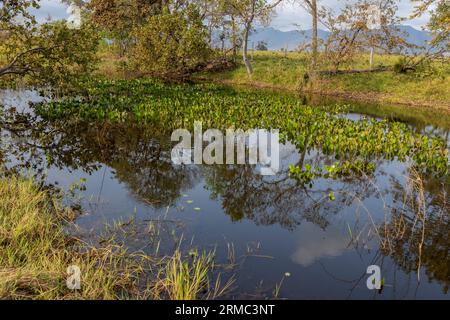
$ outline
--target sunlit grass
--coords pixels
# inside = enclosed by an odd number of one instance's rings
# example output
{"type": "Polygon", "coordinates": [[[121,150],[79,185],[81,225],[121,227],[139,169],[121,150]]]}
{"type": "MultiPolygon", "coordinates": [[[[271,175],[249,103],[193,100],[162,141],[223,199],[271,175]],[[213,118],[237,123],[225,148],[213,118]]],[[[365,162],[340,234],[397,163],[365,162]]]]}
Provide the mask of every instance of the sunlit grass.
{"type": "Polygon", "coordinates": [[[145,299],[149,298],[194,299],[202,297],[211,298],[223,293],[227,286],[222,287],[220,283],[210,284],[210,273],[214,265],[212,253],[206,253],[196,258],[191,262],[187,262],[179,250],[167,258],[152,257],[139,252],[128,252],[125,247],[114,242],[114,235],[101,246],[93,247],[79,239],[75,239],[67,235],[64,227],[68,225],[73,217],[72,210],[61,208],[59,200],[37,187],[32,179],[9,177],[0,180],[0,299],[145,299]],[[68,277],[67,270],[68,266],[79,266],[81,273],[81,290],[69,290],[66,283],[68,277]]]}
{"type": "Polygon", "coordinates": [[[93,248],[67,236],[64,231],[63,225],[68,223],[71,213],[69,209],[64,209],[59,206],[59,201],[50,196],[48,192],[38,189],[31,179],[25,179],[13,177],[2,179],[0,183],[0,193],[1,197],[0,206],[0,298],[67,299],[114,299],[124,295],[135,294],[133,290],[137,282],[137,275],[143,271],[139,262],[136,258],[128,255],[125,249],[119,246],[110,245],[102,248],[93,248]],[[81,269],[82,281],[81,291],[72,291],[67,288],[66,281],[68,276],[67,268],[72,265],[76,265],[81,269]]]}
{"type": "MultiPolygon", "coordinates": [[[[301,53],[291,52],[287,53],[266,51],[268,52],[255,52],[253,62],[254,73],[250,78],[238,56],[238,66],[234,69],[217,74],[202,74],[201,77],[233,84],[242,84],[261,87],[271,87],[293,91],[318,92],[325,94],[340,95],[344,94],[355,99],[371,100],[375,102],[408,104],[433,106],[450,109],[450,69],[448,63],[434,62],[434,73],[425,75],[417,73],[398,74],[392,71],[375,73],[345,74],[321,77],[319,81],[311,81],[305,87],[303,76],[308,72],[309,58],[308,53],[301,53]]],[[[383,55],[375,54],[373,67],[393,67],[400,57],[396,55],[383,55]]],[[[351,63],[342,66],[342,69],[369,69],[369,54],[361,54],[351,63]]],[[[320,62],[320,70],[332,69],[323,58],[320,62]]]]}

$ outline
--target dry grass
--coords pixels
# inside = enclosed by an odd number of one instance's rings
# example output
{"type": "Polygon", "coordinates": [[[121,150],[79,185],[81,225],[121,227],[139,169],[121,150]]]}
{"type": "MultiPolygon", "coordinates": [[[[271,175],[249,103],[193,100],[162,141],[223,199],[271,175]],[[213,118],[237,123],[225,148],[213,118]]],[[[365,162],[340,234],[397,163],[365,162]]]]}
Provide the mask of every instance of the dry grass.
{"type": "Polygon", "coordinates": [[[113,236],[99,246],[94,247],[80,240],[68,236],[64,229],[70,222],[68,217],[73,216],[69,209],[62,208],[59,201],[46,192],[36,187],[33,180],[14,177],[7,177],[0,180],[0,299],[139,299],[156,298],[183,299],[214,298],[224,293],[228,286],[220,286],[220,276],[214,285],[210,281],[210,272],[214,269],[213,253],[206,253],[188,260],[177,250],[173,256],[161,259],[151,257],[140,252],[128,252],[124,246],[116,244],[113,236]],[[81,273],[81,290],[69,290],[66,283],[68,277],[67,268],[72,265],[79,266],[81,273]]]}
{"type": "Polygon", "coordinates": [[[137,256],[129,255],[123,247],[111,245],[100,248],[93,248],[78,240],[68,237],[64,232],[64,225],[69,223],[70,210],[61,208],[58,201],[53,198],[45,191],[39,190],[30,179],[29,180],[13,177],[2,179],[0,183],[0,242],[1,246],[0,257],[0,298],[17,299],[114,299],[127,296],[139,298],[136,289],[139,274],[144,271],[142,265],[137,256]],[[66,285],[67,269],[71,264],[80,267],[83,285],[79,291],[69,290],[66,285]]]}

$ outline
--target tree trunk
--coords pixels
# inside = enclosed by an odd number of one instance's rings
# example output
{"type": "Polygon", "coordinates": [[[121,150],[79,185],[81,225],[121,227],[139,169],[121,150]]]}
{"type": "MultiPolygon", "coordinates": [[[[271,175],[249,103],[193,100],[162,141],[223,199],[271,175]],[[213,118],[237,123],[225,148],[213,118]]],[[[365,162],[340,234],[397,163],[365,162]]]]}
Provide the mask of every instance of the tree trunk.
{"type": "Polygon", "coordinates": [[[235,19],[233,15],[232,14],[231,20],[232,18],[232,37],[233,55],[233,62],[236,63],[237,57],[237,45],[236,28],[235,19]]]}
{"type": "Polygon", "coordinates": [[[318,17],[317,4],[317,0],[311,0],[311,13],[313,18],[312,35],[312,63],[313,69],[315,69],[317,65],[318,53],[318,17]]]}
{"type": "Polygon", "coordinates": [[[248,58],[248,40],[250,29],[251,26],[248,23],[245,27],[243,43],[243,60],[246,67],[247,72],[250,77],[253,73],[253,69],[251,64],[248,58]]]}

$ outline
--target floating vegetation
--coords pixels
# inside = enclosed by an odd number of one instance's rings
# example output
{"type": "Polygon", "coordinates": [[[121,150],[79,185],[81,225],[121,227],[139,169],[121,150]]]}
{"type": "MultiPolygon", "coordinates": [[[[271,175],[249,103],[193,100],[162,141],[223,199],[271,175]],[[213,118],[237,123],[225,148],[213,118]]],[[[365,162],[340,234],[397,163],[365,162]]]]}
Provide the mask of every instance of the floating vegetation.
{"type": "Polygon", "coordinates": [[[417,133],[403,123],[369,118],[354,120],[348,118],[344,107],[318,108],[304,105],[294,96],[251,91],[237,91],[231,88],[214,85],[166,85],[154,80],[129,80],[92,82],[87,87],[87,94],[82,97],[66,99],[62,102],[41,103],[35,106],[37,114],[47,119],[60,119],[70,117],[77,117],[89,121],[105,120],[115,122],[133,121],[160,128],[169,134],[172,130],[180,128],[192,129],[194,121],[201,121],[204,127],[224,129],[232,127],[246,129],[256,128],[265,129],[280,129],[282,142],[289,142],[295,145],[300,154],[310,154],[316,152],[335,159],[332,165],[323,160],[316,163],[301,163],[290,166],[291,176],[303,184],[311,185],[316,178],[334,179],[352,175],[372,174],[376,168],[377,160],[384,160],[405,162],[410,160],[419,170],[439,176],[446,176],[449,171],[448,151],[445,141],[437,136],[429,136],[417,133]]]}

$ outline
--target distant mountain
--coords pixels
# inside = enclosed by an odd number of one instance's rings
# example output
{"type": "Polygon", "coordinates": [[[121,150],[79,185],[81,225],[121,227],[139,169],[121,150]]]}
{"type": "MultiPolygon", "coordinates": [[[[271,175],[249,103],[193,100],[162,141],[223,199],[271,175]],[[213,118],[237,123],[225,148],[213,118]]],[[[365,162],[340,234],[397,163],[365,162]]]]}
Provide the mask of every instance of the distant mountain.
{"type": "Polygon", "coordinates": [[[418,30],[410,26],[402,25],[400,26],[398,26],[398,27],[402,33],[405,33],[405,38],[408,42],[413,44],[422,46],[426,44],[426,42],[430,41],[432,38],[431,34],[428,32],[420,30],[418,30]]]}
{"type": "MultiPolygon", "coordinates": [[[[260,41],[265,41],[268,45],[268,50],[280,50],[287,47],[290,50],[294,50],[301,44],[310,42],[312,31],[311,29],[302,31],[281,31],[271,27],[260,28],[253,32],[249,38],[249,47],[251,47],[253,42],[255,46],[260,41]]],[[[418,30],[410,26],[403,25],[398,27],[405,35],[405,39],[409,42],[418,45],[423,45],[432,38],[429,32],[418,30]]],[[[318,29],[318,35],[320,39],[327,39],[329,35],[329,32],[324,30],[318,29]]]]}
{"type": "MultiPolygon", "coordinates": [[[[296,31],[281,31],[276,29],[272,27],[262,28],[258,29],[251,34],[249,38],[250,48],[254,42],[255,46],[259,41],[265,41],[268,45],[269,50],[281,50],[282,48],[286,48],[289,50],[294,50],[301,44],[305,43],[310,42],[312,34],[312,30],[296,31]]],[[[319,29],[318,34],[320,39],[328,39],[329,32],[319,29]]]]}

